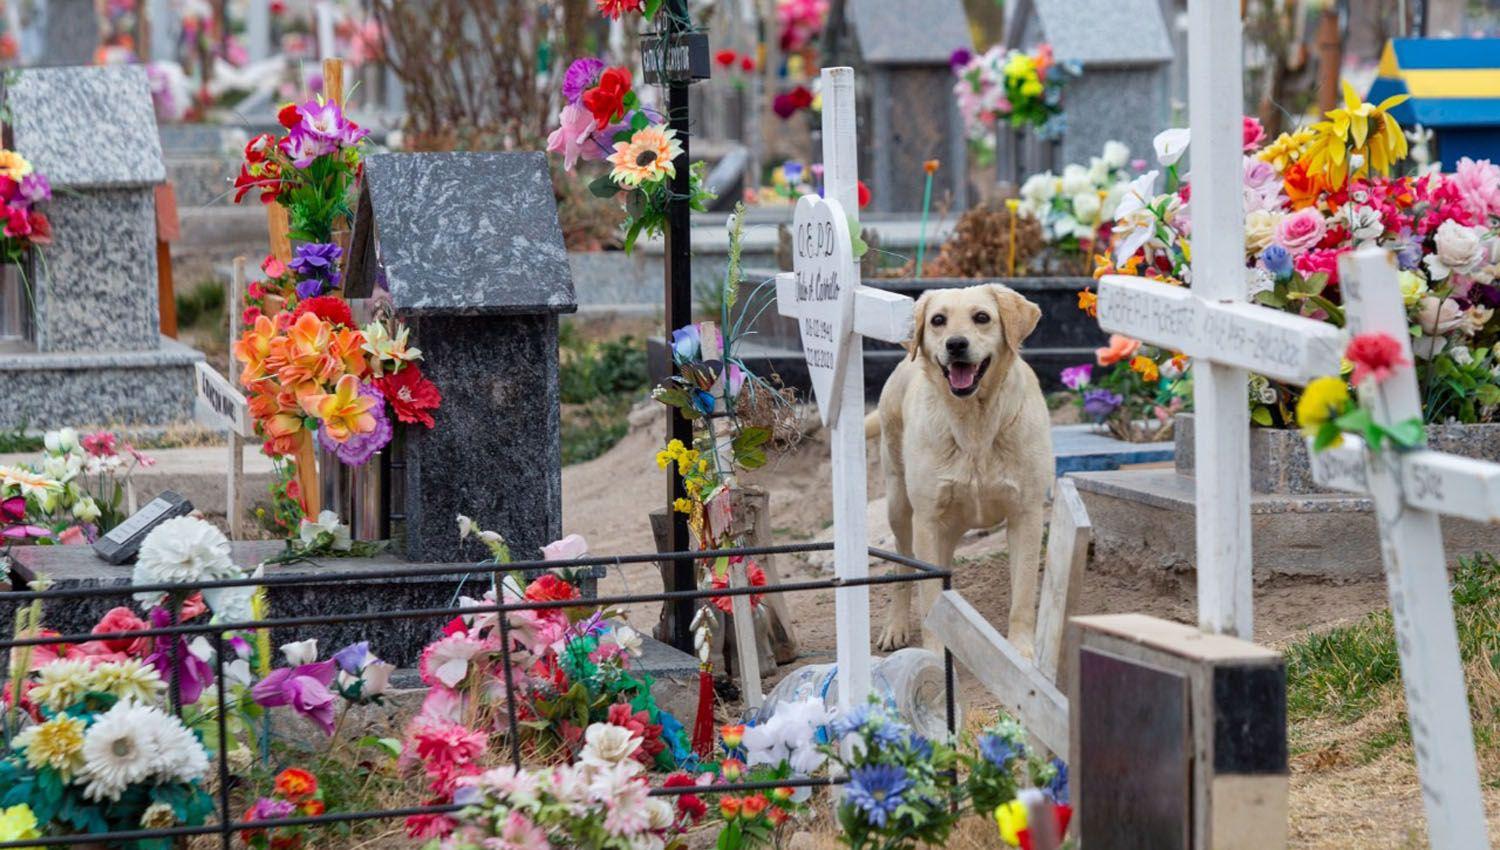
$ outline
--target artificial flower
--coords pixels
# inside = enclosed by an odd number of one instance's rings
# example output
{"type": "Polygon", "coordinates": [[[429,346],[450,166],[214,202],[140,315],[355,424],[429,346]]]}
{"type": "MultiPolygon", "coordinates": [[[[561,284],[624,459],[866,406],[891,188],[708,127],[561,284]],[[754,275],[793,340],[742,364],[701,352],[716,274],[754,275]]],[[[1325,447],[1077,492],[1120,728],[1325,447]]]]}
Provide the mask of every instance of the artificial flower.
{"type": "Polygon", "coordinates": [[[148,704],[154,702],[166,690],[166,683],[156,668],[135,657],[121,660],[105,662],[94,667],[90,683],[92,691],[107,694],[121,701],[134,701],[148,704]]]}
{"type": "MultiPolygon", "coordinates": [[[[243,573],[230,559],[230,545],[223,533],[207,521],[189,516],[167,519],[155,528],[142,541],[132,575],[132,583],[138,585],[182,584],[188,585],[243,577],[243,573]]],[[[167,594],[163,591],[142,591],[134,594],[135,599],[148,607],[157,605],[167,594]]]]}
{"type": "Polygon", "coordinates": [[[442,397],[436,385],[424,377],[416,364],[412,363],[396,372],[389,373],[377,379],[376,385],[390,404],[399,421],[411,424],[420,423],[429,429],[436,425],[431,412],[440,406],[442,397]]]}
{"type": "Polygon", "coordinates": [[[1407,141],[1398,123],[1388,110],[1409,99],[1409,94],[1399,94],[1386,98],[1378,106],[1363,102],[1348,81],[1343,82],[1344,106],[1327,112],[1325,120],[1308,127],[1311,137],[1300,159],[1310,173],[1320,173],[1330,185],[1343,185],[1348,178],[1355,156],[1363,163],[1352,169],[1359,174],[1369,170],[1383,175],[1389,173],[1393,164],[1406,156],[1408,149],[1407,141]]]}
{"type": "MultiPolygon", "coordinates": [[[[325,546],[334,551],[349,551],[353,545],[349,526],[341,522],[339,516],[335,511],[325,510],[319,513],[315,522],[304,517],[299,523],[299,537],[304,547],[311,548],[320,548],[325,546]]],[[[289,658],[289,663],[306,663],[301,661],[294,661],[289,658]]]]}
{"type": "Polygon", "coordinates": [[[1436,252],[1423,257],[1430,277],[1434,281],[1444,280],[1452,273],[1469,274],[1490,260],[1486,241],[1486,231],[1481,227],[1467,227],[1451,219],[1445,221],[1438,227],[1434,239],[1436,252]]]}
{"type": "Polygon", "coordinates": [[[57,714],[46,722],[28,726],[14,738],[13,745],[16,749],[24,751],[26,762],[30,767],[37,770],[48,767],[58,772],[66,782],[84,765],[83,745],[87,722],[84,718],[63,714],[57,714]]]}
{"type": "Polygon", "coordinates": [[[584,93],[581,98],[582,105],[594,116],[596,129],[603,130],[619,115],[623,114],[625,97],[631,92],[632,82],[630,70],[623,67],[610,67],[601,72],[597,85],[584,93]]]}
{"type": "Polygon", "coordinates": [[[596,128],[596,119],[585,107],[575,103],[568,103],[563,106],[559,115],[559,126],[548,135],[547,151],[562,154],[564,158],[564,170],[572,171],[580,157],[588,158],[589,151],[601,148],[600,144],[591,138],[596,128]]]}
{"type": "Polygon", "coordinates": [[[1321,427],[1343,413],[1349,404],[1350,398],[1347,385],[1341,378],[1327,376],[1316,379],[1309,383],[1298,401],[1296,413],[1298,423],[1304,434],[1310,437],[1316,436],[1321,427]]]}
{"type": "Polygon", "coordinates": [[[598,11],[605,17],[612,20],[618,20],[625,12],[642,12],[644,0],[596,0],[598,11]]]}
{"type": "Polygon", "coordinates": [[[94,801],[116,801],[129,785],[149,779],[162,755],[152,729],[158,723],[167,716],[152,708],[128,702],[121,702],[96,718],[85,734],[82,753],[85,762],[79,772],[80,780],[86,783],[84,798],[94,801]]]}
{"type": "Polygon", "coordinates": [[[648,125],[635,132],[627,141],[617,142],[608,160],[613,167],[609,176],[617,183],[633,188],[645,183],[651,183],[676,175],[674,160],[682,154],[682,148],[674,130],[663,125],[648,125]]]}
{"type": "Polygon", "coordinates": [[[896,765],[877,764],[856,768],[850,772],[850,780],[843,791],[845,804],[853,807],[871,824],[877,827],[884,827],[889,819],[905,802],[903,794],[912,784],[904,768],[896,765]]]}
{"type": "Polygon", "coordinates": [[[1130,369],[1140,375],[1143,381],[1150,383],[1154,383],[1160,378],[1157,364],[1152,358],[1141,355],[1136,355],[1129,362],[1130,369]]]}
{"type": "Polygon", "coordinates": [[[1384,381],[1393,374],[1397,368],[1412,364],[1403,356],[1400,342],[1388,334],[1381,332],[1365,332],[1352,337],[1346,349],[1345,356],[1354,366],[1349,382],[1357,386],[1367,378],[1377,384],[1384,381]]]}
{"type": "Polygon", "coordinates": [[[275,792],[290,801],[294,801],[317,794],[318,784],[316,777],[307,771],[299,768],[287,768],[275,777],[273,785],[275,792]]]}
{"type": "Polygon", "coordinates": [[[1064,386],[1071,390],[1079,390],[1090,383],[1092,375],[1092,365],[1085,363],[1066,368],[1060,374],[1060,379],[1064,386]]]}
{"type": "Polygon", "coordinates": [[[334,442],[343,443],[356,434],[369,434],[378,428],[378,420],[373,410],[380,403],[377,397],[363,392],[360,381],[353,375],[346,374],[339,379],[333,393],[309,393],[297,399],[304,411],[322,422],[321,430],[334,442]]]}
{"type": "Polygon", "coordinates": [[[561,88],[562,95],[569,104],[578,105],[584,93],[596,85],[606,66],[602,60],[594,57],[585,57],[573,61],[566,70],[563,77],[561,88]]]}
{"type": "Polygon", "coordinates": [[[8,842],[39,838],[38,822],[33,812],[29,806],[23,803],[0,810],[0,842],[8,842]]]}
{"type": "Polygon", "coordinates": [[[642,739],[625,727],[606,723],[596,723],[589,726],[584,733],[584,746],[578,757],[579,763],[599,770],[605,770],[627,761],[634,763],[633,758],[636,751],[641,747],[642,739]]]}
{"type": "Polygon", "coordinates": [[[1295,256],[1315,247],[1322,239],[1326,231],[1326,222],[1322,214],[1317,209],[1309,207],[1298,211],[1281,219],[1276,225],[1276,242],[1295,256]]]}
{"type": "Polygon", "coordinates": [[[374,421],[374,427],[365,433],[356,432],[341,441],[334,439],[328,425],[319,428],[316,437],[320,447],[331,452],[346,466],[362,466],[390,443],[394,433],[393,428],[386,413],[385,399],[376,385],[359,382],[358,389],[360,396],[372,402],[365,413],[374,421]]]}
{"type": "Polygon", "coordinates": [[[1186,128],[1171,128],[1158,133],[1153,139],[1153,144],[1159,164],[1165,167],[1172,167],[1179,161],[1189,145],[1192,132],[1186,128]]]}
{"type": "Polygon", "coordinates": [[[335,698],[329,687],[335,674],[335,661],[330,660],[276,669],[251,688],[251,696],[260,705],[269,708],[288,706],[311,721],[327,735],[332,735],[334,727],[335,698]]]}
{"type": "Polygon", "coordinates": [[[1108,346],[1096,349],[1096,360],[1100,366],[1109,366],[1122,361],[1126,361],[1135,356],[1141,345],[1141,341],[1119,334],[1110,334],[1108,346]]]}

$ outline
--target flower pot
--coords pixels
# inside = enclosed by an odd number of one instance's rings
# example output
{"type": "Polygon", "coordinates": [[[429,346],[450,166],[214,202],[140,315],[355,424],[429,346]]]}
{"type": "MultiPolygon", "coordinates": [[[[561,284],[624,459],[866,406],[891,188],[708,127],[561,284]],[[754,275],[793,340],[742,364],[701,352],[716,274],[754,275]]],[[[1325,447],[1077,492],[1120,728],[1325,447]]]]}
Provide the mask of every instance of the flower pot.
{"type": "Polygon", "coordinates": [[[34,300],[30,285],[31,278],[25,266],[14,264],[0,265],[0,346],[13,347],[31,347],[35,341],[34,300]]]}
{"type": "Polygon", "coordinates": [[[319,445],[316,450],[318,490],[321,503],[321,510],[335,512],[342,523],[351,524],[353,515],[353,497],[352,472],[351,468],[343,464],[333,452],[319,445]]]}

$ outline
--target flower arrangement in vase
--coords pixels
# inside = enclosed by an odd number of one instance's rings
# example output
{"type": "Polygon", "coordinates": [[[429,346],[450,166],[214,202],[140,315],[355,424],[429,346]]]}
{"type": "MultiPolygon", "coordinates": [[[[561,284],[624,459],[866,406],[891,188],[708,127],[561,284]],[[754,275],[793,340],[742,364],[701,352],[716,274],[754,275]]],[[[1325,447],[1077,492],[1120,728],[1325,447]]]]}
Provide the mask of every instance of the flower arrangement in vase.
{"type": "Polygon", "coordinates": [[[44,434],[44,452],[39,462],[30,465],[0,466],[0,540],[7,542],[51,542],[69,544],[91,543],[123,521],[133,511],[135,498],[131,476],[135,469],[153,465],[155,460],[107,430],[81,436],[74,428],[64,428],[44,434]]]}

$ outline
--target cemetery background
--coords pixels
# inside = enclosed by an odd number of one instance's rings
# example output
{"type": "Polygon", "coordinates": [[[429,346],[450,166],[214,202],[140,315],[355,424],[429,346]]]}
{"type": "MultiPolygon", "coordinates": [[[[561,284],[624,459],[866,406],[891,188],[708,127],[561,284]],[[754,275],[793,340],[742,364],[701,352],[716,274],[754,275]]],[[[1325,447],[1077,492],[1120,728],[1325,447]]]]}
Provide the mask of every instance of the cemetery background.
{"type": "MultiPolygon", "coordinates": [[[[1294,838],[1300,825],[1306,846],[1338,846],[1349,830],[1368,829],[1374,837],[1391,806],[1405,804],[1417,812],[1411,777],[1400,767],[1406,763],[1399,710],[1392,706],[1390,687],[1374,687],[1365,709],[1357,727],[1373,741],[1350,753],[1343,718],[1310,711],[1300,752],[1295,752],[1294,838]],[[1360,809],[1347,808],[1348,800],[1360,800],[1360,809]]],[[[651,410],[641,410],[621,443],[596,460],[567,468],[562,476],[564,509],[568,530],[584,533],[599,551],[643,551],[651,546],[645,526],[628,519],[629,507],[658,498],[649,458],[659,432],[651,410]],[[589,481],[642,481],[639,491],[625,485],[601,491],[589,481]]],[[[1307,631],[1354,620],[1385,607],[1380,580],[1369,576],[1331,580],[1278,578],[1257,589],[1257,640],[1276,643],[1293,642],[1307,631]]],[[[1193,620],[1191,579],[1178,572],[1115,571],[1096,562],[1086,585],[1080,613],[1144,611],[1183,620],[1193,620]]],[[[826,450],[816,433],[798,451],[750,478],[771,488],[779,528],[793,537],[821,535],[827,523],[823,494],[812,492],[814,483],[827,481],[826,450]]],[[[642,337],[659,325],[654,316],[641,317],[640,289],[621,284],[618,291],[596,292],[599,316],[573,324],[589,342],[575,348],[579,362],[592,362],[597,353],[596,340],[616,340],[622,328],[642,337]]],[[[1004,563],[996,553],[1003,535],[976,536],[965,547],[959,583],[991,621],[1000,622],[1008,604],[1002,587],[992,596],[968,588],[983,585],[973,579],[1004,563]]],[[[1335,637],[1298,643],[1299,651],[1315,662],[1329,663],[1325,653],[1345,645],[1347,656],[1379,655],[1366,625],[1335,637]]],[[[187,228],[216,235],[237,231],[258,245],[264,238],[261,220],[247,227],[231,216],[217,217],[184,213],[187,228]]],[[[831,647],[831,629],[821,629],[814,613],[829,600],[813,595],[795,607],[798,621],[812,623],[805,640],[815,653],[831,647]]],[[[648,245],[641,258],[614,264],[604,276],[615,284],[619,267],[634,267],[640,280],[656,288],[660,268],[650,266],[655,249],[648,245]]],[[[775,240],[767,226],[758,231],[767,267],[773,263],[775,240]]],[[[698,218],[703,237],[710,239],[720,226],[720,216],[698,218]]],[[[879,475],[872,475],[872,530],[878,527],[879,475]]],[[[890,249],[910,259],[913,237],[886,243],[890,249]]],[[[976,705],[985,705],[984,691],[966,679],[966,692],[976,705]]],[[[617,258],[574,254],[574,271],[595,261],[617,258]]],[[[618,431],[618,419],[612,419],[601,431],[618,431]]],[[[236,144],[224,145],[231,158],[239,156],[236,144]]],[[[816,575],[816,564],[792,575],[816,575]]],[[[1480,689],[1494,684],[1470,675],[1480,689]]],[[[194,339],[211,349],[210,334],[194,339]]],[[[946,225],[934,224],[933,234],[946,233],[946,225]]],[[[870,214],[866,219],[880,229],[880,218],[870,214]]],[[[202,147],[185,143],[182,148],[200,153],[202,147]]],[[[1494,769],[1492,759],[1483,763],[1488,776],[1494,769]]],[[[1049,314],[1068,308],[1064,303],[1048,309],[1049,314]]],[[[197,128],[187,127],[178,136],[191,136],[197,128]]],[[[581,417],[589,421],[593,413],[584,406],[581,417]]],[[[209,270],[223,259],[205,261],[209,270]]]]}

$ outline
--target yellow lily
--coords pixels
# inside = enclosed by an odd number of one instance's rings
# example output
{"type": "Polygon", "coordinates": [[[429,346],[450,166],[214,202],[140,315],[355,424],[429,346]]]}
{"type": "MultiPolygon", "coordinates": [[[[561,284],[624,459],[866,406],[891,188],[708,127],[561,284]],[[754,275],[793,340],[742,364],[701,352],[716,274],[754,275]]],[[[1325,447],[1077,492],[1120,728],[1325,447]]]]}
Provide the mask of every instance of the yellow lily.
{"type": "Polygon", "coordinates": [[[1362,101],[1348,82],[1343,83],[1344,107],[1327,112],[1324,120],[1308,128],[1315,135],[1302,156],[1309,173],[1322,173],[1332,187],[1342,187],[1348,181],[1352,156],[1360,156],[1364,161],[1356,170],[1355,174],[1367,174],[1371,171],[1384,175],[1389,173],[1392,166],[1407,155],[1408,149],[1406,138],[1399,124],[1387,111],[1408,99],[1408,94],[1392,95],[1376,105],[1362,101]]]}
{"type": "Polygon", "coordinates": [[[338,382],[332,394],[310,394],[299,399],[304,410],[321,421],[328,436],[337,442],[343,443],[356,434],[368,434],[378,426],[375,417],[370,412],[377,402],[375,398],[364,396],[359,392],[360,382],[354,375],[345,374],[338,382]]]}

